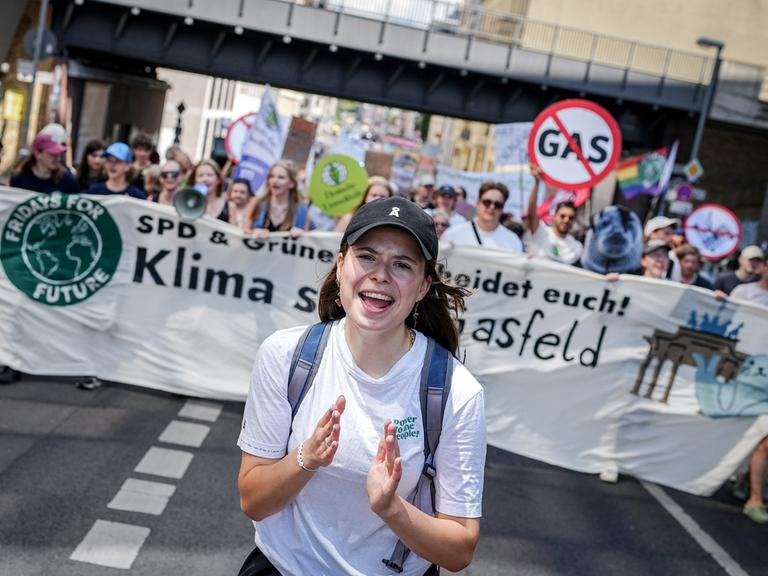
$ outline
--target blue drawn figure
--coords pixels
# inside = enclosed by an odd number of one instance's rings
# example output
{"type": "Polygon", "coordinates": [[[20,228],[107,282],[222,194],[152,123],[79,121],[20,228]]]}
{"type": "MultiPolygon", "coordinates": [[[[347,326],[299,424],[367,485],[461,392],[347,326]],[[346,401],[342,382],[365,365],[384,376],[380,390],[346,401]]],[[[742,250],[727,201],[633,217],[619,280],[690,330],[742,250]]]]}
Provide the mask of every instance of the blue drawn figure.
{"type": "Polygon", "coordinates": [[[727,334],[727,338],[735,340],[738,340],[738,336],[741,329],[744,325],[743,321],[737,327],[732,330],[727,334]]]}
{"type": "Polygon", "coordinates": [[[712,417],[743,416],[755,416],[768,413],[768,354],[761,354],[747,357],[743,362],[739,371],[733,378],[727,381],[717,376],[716,371],[721,358],[719,354],[712,355],[708,360],[703,354],[696,352],[691,355],[697,364],[696,381],[696,396],[702,412],[706,415],[712,417]]]}
{"type": "Polygon", "coordinates": [[[691,310],[689,318],[687,325],[688,328],[693,329],[697,329],[698,324],[696,311],[695,310],[691,310]]]}

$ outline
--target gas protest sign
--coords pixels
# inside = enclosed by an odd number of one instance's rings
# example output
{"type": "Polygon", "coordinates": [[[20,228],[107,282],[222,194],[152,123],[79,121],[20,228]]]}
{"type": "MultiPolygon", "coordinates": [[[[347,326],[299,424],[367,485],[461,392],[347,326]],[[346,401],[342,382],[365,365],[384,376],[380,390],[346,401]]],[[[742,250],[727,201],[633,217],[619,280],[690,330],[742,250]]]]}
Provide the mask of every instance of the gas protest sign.
{"type": "Polygon", "coordinates": [[[620,155],[622,141],[618,124],[608,111],[593,102],[577,99],[569,99],[555,104],[542,111],[534,122],[528,143],[529,160],[543,171],[542,178],[549,184],[560,189],[573,190],[594,186],[612,171],[620,155]]]}

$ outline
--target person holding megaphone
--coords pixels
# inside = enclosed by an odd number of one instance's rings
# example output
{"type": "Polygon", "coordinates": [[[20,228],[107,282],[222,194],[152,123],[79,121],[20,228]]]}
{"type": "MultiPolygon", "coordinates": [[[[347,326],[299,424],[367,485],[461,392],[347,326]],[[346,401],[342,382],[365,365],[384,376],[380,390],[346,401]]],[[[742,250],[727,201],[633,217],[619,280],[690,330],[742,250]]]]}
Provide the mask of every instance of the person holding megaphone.
{"type": "Polygon", "coordinates": [[[205,194],[205,215],[227,222],[229,221],[229,205],[228,196],[224,191],[221,169],[215,161],[208,159],[203,159],[194,168],[188,182],[189,186],[205,194]]]}
{"type": "Polygon", "coordinates": [[[292,235],[297,235],[306,230],[314,229],[314,225],[309,217],[307,204],[301,202],[299,194],[297,174],[292,165],[284,161],[277,161],[270,169],[267,175],[266,194],[252,199],[247,209],[244,225],[245,231],[259,238],[267,238],[270,232],[283,231],[290,231],[292,235]]]}

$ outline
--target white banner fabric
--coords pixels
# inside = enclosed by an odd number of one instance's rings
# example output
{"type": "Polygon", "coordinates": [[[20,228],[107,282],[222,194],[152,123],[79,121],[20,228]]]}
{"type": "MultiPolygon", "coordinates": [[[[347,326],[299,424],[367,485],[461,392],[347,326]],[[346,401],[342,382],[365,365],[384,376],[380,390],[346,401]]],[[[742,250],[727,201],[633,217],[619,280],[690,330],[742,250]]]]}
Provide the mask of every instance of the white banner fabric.
{"type": "MultiPolygon", "coordinates": [[[[467,366],[485,387],[489,443],[502,449],[575,470],[594,474],[611,465],[626,473],[697,494],[710,494],[728,478],[768,430],[768,401],[767,308],[716,301],[708,291],[626,275],[612,283],[595,274],[523,255],[479,248],[442,246],[441,256],[455,281],[474,290],[460,324],[467,366]]],[[[317,321],[314,300],[322,279],[336,257],[338,233],[308,233],[295,240],[278,233],[263,241],[244,236],[240,230],[208,217],[192,223],[181,222],[170,207],[124,197],[47,196],[3,188],[0,203],[0,363],[31,374],[84,375],[193,396],[240,400],[246,396],[252,362],[260,343],[275,330],[317,321]]]]}

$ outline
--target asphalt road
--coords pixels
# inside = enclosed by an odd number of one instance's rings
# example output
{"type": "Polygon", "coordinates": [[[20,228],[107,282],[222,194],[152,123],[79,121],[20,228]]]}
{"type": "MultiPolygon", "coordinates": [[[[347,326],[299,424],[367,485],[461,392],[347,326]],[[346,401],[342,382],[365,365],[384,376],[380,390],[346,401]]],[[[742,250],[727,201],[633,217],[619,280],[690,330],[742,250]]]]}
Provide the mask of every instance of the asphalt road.
{"type": "MultiPolygon", "coordinates": [[[[111,383],[91,392],[74,388],[71,379],[28,377],[15,384],[0,386],[0,576],[95,576],[234,575],[251,547],[251,527],[239,509],[236,485],[239,454],[235,445],[243,404],[230,402],[208,402],[111,383]],[[122,562],[129,566],[120,568],[103,565],[122,562]]],[[[666,509],[640,482],[623,476],[618,484],[605,484],[593,476],[573,472],[489,448],[482,534],[474,562],[462,575],[526,575],[533,576],[614,574],[630,575],[763,575],[768,569],[768,526],[758,526],[743,516],[737,501],[725,489],[712,498],[700,498],[665,489],[660,493],[670,498],[666,509]],[[683,521],[669,513],[670,505],[681,509],[683,521]],[[713,551],[718,561],[702,547],[701,541],[713,551]]]]}

